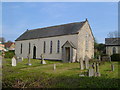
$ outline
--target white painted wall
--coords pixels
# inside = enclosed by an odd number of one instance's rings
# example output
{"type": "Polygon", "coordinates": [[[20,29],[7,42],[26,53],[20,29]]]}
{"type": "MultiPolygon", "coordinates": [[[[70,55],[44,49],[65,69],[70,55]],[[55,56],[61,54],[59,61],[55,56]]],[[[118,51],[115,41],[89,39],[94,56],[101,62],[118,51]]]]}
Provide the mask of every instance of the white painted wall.
{"type": "Polygon", "coordinates": [[[56,59],[61,60],[62,58],[62,48],[61,48],[62,46],[67,40],[70,41],[77,47],[77,41],[78,39],[77,34],[73,34],[75,35],[68,35],[53,37],[45,38],[33,39],[29,40],[17,41],[15,43],[16,47],[15,48],[15,53],[18,57],[22,57],[27,58],[29,46],[29,41],[31,45],[31,53],[30,55],[32,59],[33,57],[33,49],[34,45],[35,45],[37,49],[36,58],[40,58],[40,56],[43,52],[43,50],[44,40],[46,43],[46,53],[44,55],[45,59],[56,59]],[[60,43],[60,51],[61,52],[57,53],[57,43],[59,39],[60,43]],[[53,45],[52,54],[50,54],[50,42],[52,39],[53,45]],[[21,42],[23,45],[23,52],[21,55],[20,52],[21,42]]]}

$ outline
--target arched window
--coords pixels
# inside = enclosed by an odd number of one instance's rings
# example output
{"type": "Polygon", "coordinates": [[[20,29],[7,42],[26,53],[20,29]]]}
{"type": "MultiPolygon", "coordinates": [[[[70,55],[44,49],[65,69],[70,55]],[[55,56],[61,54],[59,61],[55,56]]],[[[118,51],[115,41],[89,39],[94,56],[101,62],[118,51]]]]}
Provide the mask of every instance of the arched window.
{"type": "Polygon", "coordinates": [[[50,43],[50,53],[52,53],[52,40],[50,43]]]}
{"type": "Polygon", "coordinates": [[[113,54],[116,54],[116,49],[117,48],[113,47],[113,54]]]}
{"type": "Polygon", "coordinates": [[[30,53],[30,42],[29,44],[29,55],[30,53]]]}
{"type": "Polygon", "coordinates": [[[20,52],[22,55],[22,44],[21,42],[21,47],[20,52]]]}
{"type": "Polygon", "coordinates": [[[46,42],[44,41],[43,53],[45,53],[46,49],[46,42]]]}
{"type": "Polygon", "coordinates": [[[57,53],[61,52],[60,51],[60,41],[58,39],[57,46],[57,53]]]}

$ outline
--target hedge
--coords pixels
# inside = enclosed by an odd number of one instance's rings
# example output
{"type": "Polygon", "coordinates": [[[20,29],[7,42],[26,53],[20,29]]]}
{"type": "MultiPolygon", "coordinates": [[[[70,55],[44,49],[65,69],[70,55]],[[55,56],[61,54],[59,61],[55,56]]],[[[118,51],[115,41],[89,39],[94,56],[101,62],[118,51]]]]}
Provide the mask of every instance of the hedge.
{"type": "Polygon", "coordinates": [[[114,54],[112,55],[111,56],[111,61],[120,61],[120,54],[114,54]]]}
{"type": "Polygon", "coordinates": [[[6,53],[5,51],[5,56],[3,57],[7,58],[11,58],[15,55],[14,51],[7,51],[6,53]]]}

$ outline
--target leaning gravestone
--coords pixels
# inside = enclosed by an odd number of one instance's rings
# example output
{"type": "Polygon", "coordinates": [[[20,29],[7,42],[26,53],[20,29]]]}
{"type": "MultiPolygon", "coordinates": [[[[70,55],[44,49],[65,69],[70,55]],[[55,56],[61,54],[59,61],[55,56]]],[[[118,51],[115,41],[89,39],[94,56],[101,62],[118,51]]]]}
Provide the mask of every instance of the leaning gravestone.
{"type": "Polygon", "coordinates": [[[16,66],[16,62],[17,64],[16,59],[14,56],[12,59],[12,66],[16,66]]]}
{"type": "Polygon", "coordinates": [[[43,54],[41,54],[41,62],[39,63],[44,64],[46,64],[46,62],[45,62],[43,54]]]}

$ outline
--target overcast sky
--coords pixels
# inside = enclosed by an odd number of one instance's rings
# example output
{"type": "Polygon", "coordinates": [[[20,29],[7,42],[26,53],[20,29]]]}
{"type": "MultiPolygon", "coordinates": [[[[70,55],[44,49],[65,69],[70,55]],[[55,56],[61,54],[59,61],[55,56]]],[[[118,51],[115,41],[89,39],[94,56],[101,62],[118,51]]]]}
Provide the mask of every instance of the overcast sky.
{"type": "Polygon", "coordinates": [[[44,2],[46,3],[40,2],[15,2],[3,2],[2,5],[2,34],[5,39],[8,40],[14,41],[16,39],[23,33],[28,29],[30,30],[31,29],[40,28],[44,27],[57,25],[69,23],[78,22],[84,21],[87,17],[93,33],[96,39],[99,43],[104,43],[105,38],[106,38],[108,33],[114,31],[118,30],[118,3],[116,2],[102,2],[104,3],[98,2],[84,2],[86,3],[80,2],[59,2],[44,2]]]}

